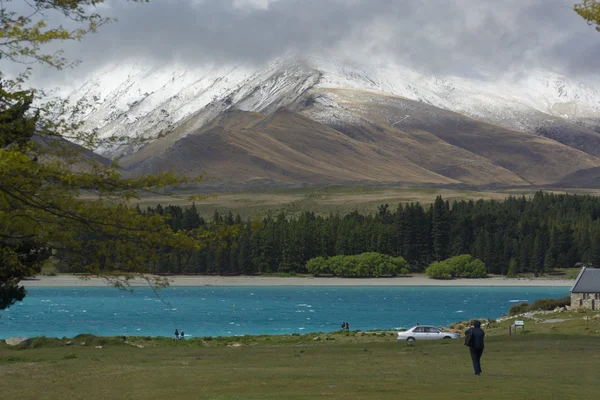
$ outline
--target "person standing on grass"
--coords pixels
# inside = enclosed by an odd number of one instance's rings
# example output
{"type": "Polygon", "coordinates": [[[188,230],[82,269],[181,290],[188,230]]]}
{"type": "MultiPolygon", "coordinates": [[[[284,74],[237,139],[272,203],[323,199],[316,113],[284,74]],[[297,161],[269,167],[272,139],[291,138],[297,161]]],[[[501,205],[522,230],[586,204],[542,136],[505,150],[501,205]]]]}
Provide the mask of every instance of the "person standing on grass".
{"type": "Polygon", "coordinates": [[[481,357],[484,350],[484,340],[485,332],[481,328],[481,323],[478,319],[473,322],[473,327],[469,328],[465,333],[465,337],[471,336],[470,340],[467,338],[469,341],[469,347],[473,365],[475,375],[478,376],[482,373],[481,364],[481,357]]]}
{"type": "Polygon", "coordinates": [[[175,331],[175,337],[178,341],[179,337],[179,333],[177,328],[175,331]]]}

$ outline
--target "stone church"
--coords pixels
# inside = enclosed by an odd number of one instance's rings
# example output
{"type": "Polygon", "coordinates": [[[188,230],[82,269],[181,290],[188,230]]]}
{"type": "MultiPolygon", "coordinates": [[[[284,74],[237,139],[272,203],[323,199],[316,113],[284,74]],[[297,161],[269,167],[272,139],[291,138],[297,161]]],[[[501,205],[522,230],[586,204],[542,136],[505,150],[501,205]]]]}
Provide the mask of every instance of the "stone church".
{"type": "Polygon", "coordinates": [[[591,310],[600,310],[600,268],[595,268],[583,267],[578,276],[571,290],[571,307],[575,308],[582,307],[591,310]]]}

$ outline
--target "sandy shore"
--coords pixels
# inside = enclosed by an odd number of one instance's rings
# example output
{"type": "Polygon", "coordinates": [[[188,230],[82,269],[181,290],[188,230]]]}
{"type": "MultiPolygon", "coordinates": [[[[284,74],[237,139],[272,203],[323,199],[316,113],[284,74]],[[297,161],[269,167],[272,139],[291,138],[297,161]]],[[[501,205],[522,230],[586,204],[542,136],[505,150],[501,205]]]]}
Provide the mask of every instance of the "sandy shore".
{"type": "MultiPolygon", "coordinates": [[[[574,285],[574,280],[534,279],[494,277],[477,279],[434,280],[421,275],[409,277],[360,279],[340,278],[289,277],[267,277],[245,276],[228,277],[208,276],[176,276],[168,277],[171,286],[535,286],[539,287],[556,286],[570,286],[574,285]]],[[[82,279],[72,275],[60,275],[56,276],[41,276],[21,282],[26,288],[31,287],[84,287],[107,286],[106,280],[99,278],[82,279]]],[[[131,286],[147,286],[147,281],[140,279],[131,281],[131,286]]]]}

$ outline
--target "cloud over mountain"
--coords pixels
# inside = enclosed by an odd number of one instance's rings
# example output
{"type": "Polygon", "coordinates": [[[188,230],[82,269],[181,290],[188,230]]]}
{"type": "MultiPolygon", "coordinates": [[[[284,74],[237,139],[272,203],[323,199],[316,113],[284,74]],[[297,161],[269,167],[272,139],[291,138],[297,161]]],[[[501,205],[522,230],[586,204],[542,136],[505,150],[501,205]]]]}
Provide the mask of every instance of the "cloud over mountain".
{"type": "Polygon", "coordinates": [[[580,78],[600,68],[600,37],[571,10],[575,0],[454,0],[450,1],[428,0],[417,1],[407,0],[163,0],[142,4],[110,0],[101,10],[120,21],[103,28],[83,41],[66,45],[68,55],[82,59],[83,64],[73,72],[50,74],[53,78],[84,74],[106,62],[133,57],[167,62],[175,58],[190,64],[211,62],[245,64],[261,64],[288,51],[311,54],[333,54],[350,59],[378,59],[404,64],[422,71],[471,77],[519,72],[541,66],[580,78]]]}

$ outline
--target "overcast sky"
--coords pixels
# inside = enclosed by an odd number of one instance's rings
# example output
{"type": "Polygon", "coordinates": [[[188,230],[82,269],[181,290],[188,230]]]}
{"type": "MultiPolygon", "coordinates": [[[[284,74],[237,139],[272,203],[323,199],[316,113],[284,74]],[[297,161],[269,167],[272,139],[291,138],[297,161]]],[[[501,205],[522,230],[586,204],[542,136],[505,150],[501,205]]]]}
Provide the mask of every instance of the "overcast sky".
{"type": "Polygon", "coordinates": [[[66,46],[68,55],[82,60],[76,75],[86,74],[105,63],[134,57],[157,61],[168,61],[176,58],[191,64],[212,62],[225,63],[263,63],[291,49],[308,54],[332,54],[357,60],[377,59],[405,64],[423,71],[464,76],[483,73],[492,75],[509,71],[519,71],[541,66],[581,79],[600,70],[600,34],[571,10],[576,0],[153,0],[148,4],[130,3],[124,0],[109,0],[101,10],[120,21],[102,28],[97,34],[88,36],[81,42],[66,46]]]}

